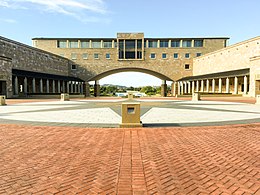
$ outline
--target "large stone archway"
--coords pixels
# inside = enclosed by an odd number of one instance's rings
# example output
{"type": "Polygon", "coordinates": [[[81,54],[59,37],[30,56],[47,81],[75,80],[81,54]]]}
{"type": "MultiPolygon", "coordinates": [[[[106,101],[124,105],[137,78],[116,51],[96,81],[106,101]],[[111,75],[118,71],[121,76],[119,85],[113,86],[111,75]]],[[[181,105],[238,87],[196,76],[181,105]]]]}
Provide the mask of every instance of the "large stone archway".
{"type": "MultiPolygon", "coordinates": [[[[163,97],[167,96],[167,86],[166,81],[173,81],[172,79],[167,76],[155,71],[147,69],[142,68],[130,67],[126,67],[124,68],[120,68],[112,69],[107,71],[101,72],[101,73],[94,76],[89,79],[88,82],[93,81],[95,81],[94,88],[94,96],[99,96],[100,94],[100,87],[99,80],[110,75],[117,74],[115,73],[130,72],[136,72],[148,74],[156,77],[162,80],[161,89],[161,94],[163,97]]],[[[87,86],[88,88],[88,85],[87,86]]]]}

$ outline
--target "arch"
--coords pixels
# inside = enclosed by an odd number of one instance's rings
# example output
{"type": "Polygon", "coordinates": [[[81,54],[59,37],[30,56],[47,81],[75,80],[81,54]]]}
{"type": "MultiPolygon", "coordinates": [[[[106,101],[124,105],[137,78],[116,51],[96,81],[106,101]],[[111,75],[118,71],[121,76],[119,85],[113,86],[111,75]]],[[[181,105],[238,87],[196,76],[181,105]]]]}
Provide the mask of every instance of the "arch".
{"type": "Polygon", "coordinates": [[[173,81],[172,79],[158,72],[152,70],[140,68],[132,67],[128,67],[126,68],[119,68],[106,71],[96,75],[88,80],[88,82],[91,81],[99,80],[105,77],[116,73],[127,72],[139,72],[148,74],[156,77],[162,80],[173,81]]]}

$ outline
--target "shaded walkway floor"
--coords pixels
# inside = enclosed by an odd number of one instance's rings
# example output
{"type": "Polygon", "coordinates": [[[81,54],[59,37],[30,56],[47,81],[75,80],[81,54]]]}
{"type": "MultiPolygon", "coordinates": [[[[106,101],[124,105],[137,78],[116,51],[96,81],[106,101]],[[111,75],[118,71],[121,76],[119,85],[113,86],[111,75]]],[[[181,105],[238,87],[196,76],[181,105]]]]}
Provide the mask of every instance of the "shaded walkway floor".
{"type": "Polygon", "coordinates": [[[0,194],[82,194],[260,194],[260,124],[251,124],[249,125],[239,125],[212,127],[183,127],[130,129],[104,128],[53,127],[14,125],[0,125],[0,194]]]}

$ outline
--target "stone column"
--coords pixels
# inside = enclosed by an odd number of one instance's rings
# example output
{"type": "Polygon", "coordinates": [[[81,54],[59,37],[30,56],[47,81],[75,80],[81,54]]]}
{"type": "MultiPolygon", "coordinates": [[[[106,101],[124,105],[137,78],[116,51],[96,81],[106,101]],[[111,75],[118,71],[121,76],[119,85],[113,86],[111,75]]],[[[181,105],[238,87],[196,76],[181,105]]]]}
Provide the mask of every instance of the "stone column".
{"type": "Polygon", "coordinates": [[[70,94],[68,93],[70,93],[70,89],[69,91],[70,87],[70,83],[69,82],[71,81],[67,81],[67,89],[66,93],[70,94]]]}
{"type": "Polygon", "coordinates": [[[230,89],[229,78],[227,76],[226,81],[226,93],[230,93],[230,89]]]}
{"type": "Polygon", "coordinates": [[[99,97],[100,95],[100,87],[99,80],[96,80],[94,86],[94,95],[95,97],[99,97]]]}
{"type": "Polygon", "coordinates": [[[15,95],[18,95],[19,94],[19,90],[18,77],[16,75],[15,80],[15,95]]]}
{"type": "Polygon", "coordinates": [[[62,92],[60,90],[61,87],[60,86],[60,80],[58,80],[58,93],[62,92]]]}
{"type": "Polygon", "coordinates": [[[43,81],[44,80],[40,79],[40,93],[43,93],[43,81]]]}
{"type": "Polygon", "coordinates": [[[222,93],[222,80],[223,79],[219,78],[219,88],[218,92],[221,93],[222,93]]]}
{"type": "Polygon", "coordinates": [[[184,88],[184,94],[188,93],[187,92],[187,82],[185,81],[183,82],[184,88]]]}
{"type": "Polygon", "coordinates": [[[238,94],[238,78],[236,76],[234,79],[234,94],[238,94]]]}
{"type": "Polygon", "coordinates": [[[71,91],[69,92],[74,93],[74,81],[72,81],[71,84],[71,91]]]}
{"type": "Polygon", "coordinates": [[[209,93],[209,83],[210,83],[208,78],[206,81],[206,92],[209,93]]]}
{"type": "Polygon", "coordinates": [[[46,92],[49,93],[50,93],[49,88],[49,80],[47,78],[46,85],[46,92]]]}
{"type": "Polygon", "coordinates": [[[204,80],[201,80],[201,92],[204,92],[204,80]]]}
{"type": "Polygon", "coordinates": [[[244,90],[243,94],[246,95],[247,93],[247,89],[248,91],[247,87],[248,83],[247,85],[247,76],[244,76],[244,90]]]}
{"type": "Polygon", "coordinates": [[[179,81],[178,84],[178,95],[181,95],[181,85],[179,81]]]}
{"type": "Polygon", "coordinates": [[[188,92],[190,95],[191,91],[191,82],[190,81],[186,82],[188,83],[188,92]]]}
{"type": "Polygon", "coordinates": [[[192,93],[196,92],[195,91],[195,81],[192,81],[192,93]]]}
{"type": "Polygon", "coordinates": [[[181,82],[181,95],[185,94],[184,93],[184,84],[182,80],[181,82]]]}
{"type": "Polygon", "coordinates": [[[199,92],[199,80],[197,80],[196,85],[196,92],[199,92]]]}
{"type": "Polygon", "coordinates": [[[162,80],[161,89],[161,96],[163,97],[167,97],[167,87],[166,80],[162,80]]]}
{"type": "Polygon", "coordinates": [[[36,83],[35,78],[33,78],[32,83],[32,93],[36,93],[36,83]]]}
{"type": "Polygon", "coordinates": [[[90,87],[88,82],[85,82],[85,97],[90,97],[90,87]]]}
{"type": "Polygon", "coordinates": [[[66,92],[65,85],[65,81],[63,79],[62,84],[62,93],[65,93],[66,92]]]}
{"type": "Polygon", "coordinates": [[[176,94],[176,84],[177,86],[176,82],[172,82],[172,87],[171,85],[172,91],[172,96],[174,96],[175,98],[176,94]]]}
{"type": "Polygon", "coordinates": [[[27,88],[28,84],[27,86],[27,77],[25,77],[24,80],[24,92],[26,95],[28,91],[27,90],[28,86],[27,88]]]}
{"type": "Polygon", "coordinates": [[[215,79],[213,79],[212,82],[212,92],[215,93],[215,79]]]}
{"type": "Polygon", "coordinates": [[[55,80],[53,80],[52,85],[52,93],[55,93],[56,91],[55,86],[56,88],[55,84],[55,80]]]}

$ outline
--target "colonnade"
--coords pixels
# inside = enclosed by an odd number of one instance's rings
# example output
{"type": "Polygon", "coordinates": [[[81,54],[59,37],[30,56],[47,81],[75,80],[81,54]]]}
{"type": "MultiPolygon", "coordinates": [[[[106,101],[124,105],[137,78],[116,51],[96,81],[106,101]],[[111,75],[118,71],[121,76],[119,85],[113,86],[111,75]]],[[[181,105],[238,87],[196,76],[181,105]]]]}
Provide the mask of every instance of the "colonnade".
{"type": "Polygon", "coordinates": [[[18,95],[22,94],[26,95],[31,94],[51,94],[62,93],[79,94],[83,94],[84,92],[84,82],[76,81],[71,80],[73,81],[58,80],[52,79],[38,78],[24,77],[14,76],[13,81],[14,95],[18,95]]]}
{"type": "Polygon", "coordinates": [[[212,78],[204,79],[184,80],[178,81],[172,84],[172,91],[173,95],[177,95],[190,94],[194,92],[211,93],[224,93],[241,94],[245,95],[248,93],[249,87],[249,77],[250,76],[247,75],[243,76],[236,76],[230,77],[212,78]]]}

